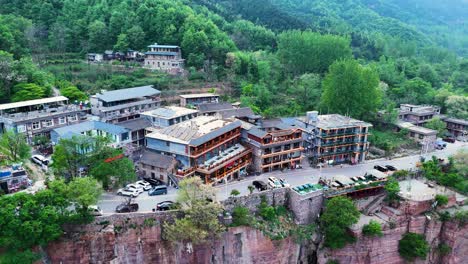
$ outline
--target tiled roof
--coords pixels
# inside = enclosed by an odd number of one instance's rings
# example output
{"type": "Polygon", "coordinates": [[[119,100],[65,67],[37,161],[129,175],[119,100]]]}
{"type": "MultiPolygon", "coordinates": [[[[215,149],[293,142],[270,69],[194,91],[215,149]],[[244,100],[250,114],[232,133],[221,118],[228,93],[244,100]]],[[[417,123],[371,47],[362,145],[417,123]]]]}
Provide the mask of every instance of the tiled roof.
{"type": "Polygon", "coordinates": [[[150,48],[179,48],[179,46],[173,45],[160,45],[156,43],[148,46],[150,48]]]}
{"type": "Polygon", "coordinates": [[[226,110],[233,109],[235,108],[229,103],[204,103],[206,104],[202,104],[198,105],[198,109],[199,109],[201,113],[208,112],[214,112],[222,110],[226,110]]]}
{"type": "Polygon", "coordinates": [[[196,110],[175,106],[165,106],[167,107],[162,107],[149,111],[142,113],[142,115],[154,117],[158,117],[166,119],[169,119],[187,115],[190,114],[194,114],[199,112],[196,110]]]}
{"type": "Polygon", "coordinates": [[[79,135],[83,132],[94,130],[100,130],[110,134],[117,135],[130,131],[128,129],[121,126],[116,125],[108,123],[97,121],[88,121],[72,125],[54,129],[55,132],[62,138],[70,138],[75,135],[79,135]]]}
{"type": "Polygon", "coordinates": [[[146,164],[157,167],[158,168],[162,168],[166,169],[171,167],[175,159],[171,156],[166,155],[162,155],[148,150],[143,152],[140,161],[141,163],[146,164]]]}
{"type": "Polygon", "coordinates": [[[129,88],[110,91],[106,91],[100,94],[96,94],[95,96],[99,99],[106,102],[111,102],[131,99],[143,97],[148,96],[152,96],[160,94],[160,91],[153,88],[152,85],[148,85],[150,86],[145,86],[129,88]]]}
{"type": "Polygon", "coordinates": [[[152,123],[148,120],[145,118],[135,118],[137,119],[127,120],[129,121],[120,122],[118,125],[133,131],[144,129],[152,126],[152,123]]]}
{"type": "Polygon", "coordinates": [[[253,111],[248,107],[243,107],[245,108],[232,109],[224,110],[220,111],[221,117],[223,118],[238,117],[236,118],[243,117],[248,117],[254,115],[253,111]]]}

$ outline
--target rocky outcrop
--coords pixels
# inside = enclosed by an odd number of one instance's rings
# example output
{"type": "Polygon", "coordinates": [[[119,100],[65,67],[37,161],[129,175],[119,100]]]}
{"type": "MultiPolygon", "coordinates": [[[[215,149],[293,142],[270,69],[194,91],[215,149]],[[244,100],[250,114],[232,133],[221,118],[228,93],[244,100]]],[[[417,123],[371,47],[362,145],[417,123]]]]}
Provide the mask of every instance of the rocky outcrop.
{"type": "Polygon", "coordinates": [[[290,238],[279,241],[273,241],[263,235],[260,231],[247,227],[241,227],[231,228],[218,239],[204,244],[193,246],[189,244],[172,244],[163,240],[161,235],[162,231],[161,221],[164,215],[156,217],[156,214],[148,214],[135,217],[120,217],[98,218],[94,224],[82,227],[74,227],[61,239],[49,245],[47,252],[52,263],[156,263],[161,264],[168,263],[228,263],[298,263],[301,254],[301,247],[290,238]]]}
{"type": "Polygon", "coordinates": [[[419,216],[411,216],[398,220],[391,229],[390,225],[385,225],[383,230],[384,236],[373,238],[362,236],[362,234],[356,234],[357,240],[355,243],[347,245],[344,249],[332,250],[325,249],[318,252],[318,263],[325,263],[329,260],[333,259],[339,261],[339,263],[368,264],[400,264],[407,263],[399,256],[398,249],[398,242],[406,232],[411,232],[423,234],[431,247],[431,252],[426,260],[418,260],[414,263],[434,263],[453,264],[464,263],[468,257],[468,226],[461,227],[456,221],[442,222],[423,215],[419,216]],[[452,248],[452,252],[446,256],[440,256],[437,249],[440,243],[444,243],[452,248]]]}

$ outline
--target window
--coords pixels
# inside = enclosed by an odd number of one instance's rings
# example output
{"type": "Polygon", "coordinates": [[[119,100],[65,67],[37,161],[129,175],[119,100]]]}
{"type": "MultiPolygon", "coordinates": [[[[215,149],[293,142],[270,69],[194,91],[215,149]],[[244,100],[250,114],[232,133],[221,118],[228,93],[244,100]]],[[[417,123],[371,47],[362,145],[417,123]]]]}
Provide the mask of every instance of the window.
{"type": "Polygon", "coordinates": [[[419,139],[423,139],[424,137],[424,135],[420,134],[419,137],[419,139]]]}
{"type": "Polygon", "coordinates": [[[24,125],[18,125],[17,128],[17,132],[19,133],[26,132],[26,126],[24,125]]]}
{"type": "Polygon", "coordinates": [[[71,122],[77,121],[77,119],[76,115],[70,115],[69,117],[68,115],[68,120],[71,122]]]}
{"type": "Polygon", "coordinates": [[[153,178],[155,178],[155,173],[153,172],[151,172],[151,178],[155,179],[153,178]]]}
{"type": "Polygon", "coordinates": [[[164,180],[164,175],[160,174],[160,175],[159,179],[162,180],[164,180]]]}
{"type": "Polygon", "coordinates": [[[59,120],[59,124],[65,124],[66,122],[66,118],[64,117],[60,117],[59,120]]]}
{"type": "Polygon", "coordinates": [[[170,146],[170,142],[168,141],[166,141],[166,146],[169,147],[170,146]]]}
{"type": "Polygon", "coordinates": [[[40,122],[33,122],[32,125],[32,129],[35,130],[40,129],[40,122]]]}
{"type": "Polygon", "coordinates": [[[43,122],[43,126],[45,127],[49,127],[53,126],[53,120],[46,120],[44,121],[43,122]]]}

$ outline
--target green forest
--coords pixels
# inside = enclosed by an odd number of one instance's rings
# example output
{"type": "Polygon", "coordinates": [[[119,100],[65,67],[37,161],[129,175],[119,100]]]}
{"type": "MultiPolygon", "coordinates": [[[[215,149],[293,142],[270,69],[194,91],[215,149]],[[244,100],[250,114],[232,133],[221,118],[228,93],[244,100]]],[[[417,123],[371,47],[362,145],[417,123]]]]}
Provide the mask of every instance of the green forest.
{"type": "Polygon", "coordinates": [[[378,109],[390,109],[401,103],[434,104],[441,106],[444,113],[460,118],[468,118],[468,62],[466,58],[468,43],[468,7],[463,0],[438,1],[418,0],[350,0],[344,1],[328,0],[221,0],[38,0],[22,1],[0,0],[0,75],[0,99],[2,103],[51,96],[55,87],[72,100],[85,100],[89,94],[103,88],[116,89],[137,85],[152,84],[159,89],[202,83],[221,82],[231,87],[227,100],[238,100],[258,113],[268,117],[298,115],[310,110],[318,110],[322,113],[339,113],[369,120],[378,109]],[[188,73],[188,77],[171,77],[142,70],[116,71],[110,67],[92,68],[84,63],[85,53],[112,50],[123,51],[130,49],[145,51],[147,45],[155,43],[180,45],[188,73]]]}

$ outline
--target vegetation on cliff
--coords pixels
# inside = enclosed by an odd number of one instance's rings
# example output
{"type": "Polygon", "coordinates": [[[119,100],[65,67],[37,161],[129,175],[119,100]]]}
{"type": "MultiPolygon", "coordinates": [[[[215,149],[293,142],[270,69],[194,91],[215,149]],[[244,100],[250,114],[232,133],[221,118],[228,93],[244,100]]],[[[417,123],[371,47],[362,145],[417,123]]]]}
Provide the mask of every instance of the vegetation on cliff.
{"type": "Polygon", "coordinates": [[[409,232],[405,234],[399,242],[398,249],[399,254],[405,259],[411,261],[417,258],[425,259],[430,249],[429,245],[425,239],[423,235],[409,232]]]}

